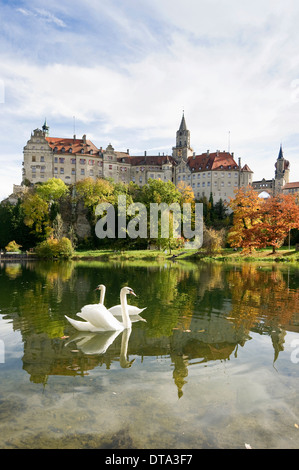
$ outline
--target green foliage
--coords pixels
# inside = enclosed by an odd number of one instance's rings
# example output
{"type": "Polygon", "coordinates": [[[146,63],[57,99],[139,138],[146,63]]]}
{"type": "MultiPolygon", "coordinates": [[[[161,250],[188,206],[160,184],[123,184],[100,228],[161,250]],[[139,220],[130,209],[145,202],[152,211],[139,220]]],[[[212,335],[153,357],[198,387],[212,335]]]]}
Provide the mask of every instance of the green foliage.
{"type": "Polygon", "coordinates": [[[73,254],[73,249],[71,241],[68,238],[64,237],[59,240],[55,238],[49,238],[40,243],[36,248],[36,252],[39,257],[49,259],[58,258],[62,258],[66,259],[70,258],[73,254]]]}
{"type": "Polygon", "coordinates": [[[66,185],[61,179],[57,178],[52,178],[46,181],[46,182],[36,186],[36,192],[44,201],[48,202],[52,201],[56,201],[62,197],[67,195],[69,191],[68,187],[66,185]]]}
{"type": "Polygon", "coordinates": [[[21,253],[21,249],[20,251],[21,246],[14,240],[10,242],[9,242],[5,249],[8,252],[16,252],[21,253]]]}
{"type": "Polygon", "coordinates": [[[15,240],[18,244],[22,245],[23,249],[26,250],[36,245],[37,241],[37,237],[29,232],[31,232],[29,227],[24,223],[24,212],[22,206],[21,200],[19,200],[16,205],[6,202],[0,204],[0,247],[2,248],[6,246],[11,240],[15,240]]]}

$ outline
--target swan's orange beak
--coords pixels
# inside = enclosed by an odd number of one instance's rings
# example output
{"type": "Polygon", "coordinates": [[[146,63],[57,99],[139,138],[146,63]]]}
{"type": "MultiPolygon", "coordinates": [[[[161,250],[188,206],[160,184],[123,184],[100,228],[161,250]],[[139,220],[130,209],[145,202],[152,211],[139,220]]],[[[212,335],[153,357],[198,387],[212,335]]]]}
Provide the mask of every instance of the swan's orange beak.
{"type": "Polygon", "coordinates": [[[129,294],[135,295],[133,296],[137,296],[133,290],[129,292],[131,293],[129,294]]]}

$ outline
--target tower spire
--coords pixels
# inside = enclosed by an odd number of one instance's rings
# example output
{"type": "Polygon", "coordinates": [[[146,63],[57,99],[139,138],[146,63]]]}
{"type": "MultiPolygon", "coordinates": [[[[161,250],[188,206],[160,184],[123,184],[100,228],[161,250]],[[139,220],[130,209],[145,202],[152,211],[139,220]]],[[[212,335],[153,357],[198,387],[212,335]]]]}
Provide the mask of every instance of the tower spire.
{"type": "Polygon", "coordinates": [[[46,117],[43,125],[42,128],[43,131],[45,136],[49,136],[49,128],[48,124],[47,126],[46,117]]]}

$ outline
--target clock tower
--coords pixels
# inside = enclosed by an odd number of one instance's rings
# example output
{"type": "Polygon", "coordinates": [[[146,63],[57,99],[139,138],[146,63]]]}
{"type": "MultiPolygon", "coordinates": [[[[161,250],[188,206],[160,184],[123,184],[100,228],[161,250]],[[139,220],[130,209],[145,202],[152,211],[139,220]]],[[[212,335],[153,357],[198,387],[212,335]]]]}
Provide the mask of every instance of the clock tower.
{"type": "Polygon", "coordinates": [[[192,148],[190,146],[190,132],[187,128],[184,113],[183,114],[181,122],[179,129],[176,133],[176,145],[173,149],[173,157],[178,161],[182,159],[185,161],[187,161],[188,156],[192,156],[193,152],[192,148]]]}

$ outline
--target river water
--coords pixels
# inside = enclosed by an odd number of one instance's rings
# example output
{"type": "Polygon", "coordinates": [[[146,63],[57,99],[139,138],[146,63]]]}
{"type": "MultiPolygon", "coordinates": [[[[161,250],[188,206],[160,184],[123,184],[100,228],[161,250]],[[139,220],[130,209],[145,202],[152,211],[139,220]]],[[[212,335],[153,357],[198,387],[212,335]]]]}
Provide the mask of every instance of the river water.
{"type": "Polygon", "coordinates": [[[139,263],[117,264],[94,262],[29,262],[23,264],[9,263],[1,265],[0,274],[0,448],[90,448],[113,449],[175,449],[286,448],[299,448],[299,267],[295,265],[273,264],[177,263],[153,264],[139,263]],[[93,290],[100,282],[106,285],[105,305],[109,307],[119,303],[120,288],[127,285],[134,289],[138,297],[128,298],[128,302],[147,309],[141,314],[145,320],[133,324],[131,329],[116,335],[110,333],[84,334],[78,332],[66,321],[64,314],[74,318],[83,305],[99,302],[99,292],[93,290]]]}

